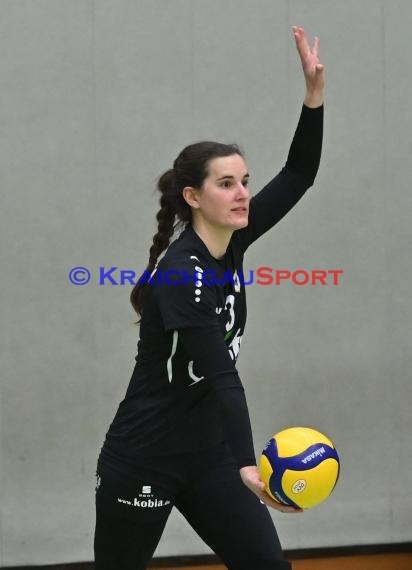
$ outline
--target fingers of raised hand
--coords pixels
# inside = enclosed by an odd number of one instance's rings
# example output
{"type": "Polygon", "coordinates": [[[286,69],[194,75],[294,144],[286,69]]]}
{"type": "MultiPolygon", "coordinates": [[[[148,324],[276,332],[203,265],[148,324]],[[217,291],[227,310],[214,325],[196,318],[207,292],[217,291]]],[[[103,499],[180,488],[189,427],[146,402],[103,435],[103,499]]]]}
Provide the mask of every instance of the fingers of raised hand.
{"type": "Polygon", "coordinates": [[[314,42],[312,50],[313,55],[317,58],[318,58],[319,50],[319,37],[315,36],[314,41],[314,42]]]}
{"type": "Polygon", "coordinates": [[[294,26],[292,27],[297,47],[300,57],[304,60],[310,57],[318,59],[319,51],[319,37],[315,37],[313,42],[313,46],[311,48],[305,31],[302,27],[294,26]]]}

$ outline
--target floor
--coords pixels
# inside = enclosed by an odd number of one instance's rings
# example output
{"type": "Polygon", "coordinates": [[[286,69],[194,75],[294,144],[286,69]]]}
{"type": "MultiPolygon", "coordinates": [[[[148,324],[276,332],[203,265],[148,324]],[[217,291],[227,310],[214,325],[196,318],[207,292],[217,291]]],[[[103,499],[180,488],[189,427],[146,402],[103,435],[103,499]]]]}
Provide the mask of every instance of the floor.
{"type": "MultiPolygon", "coordinates": [[[[410,553],[366,555],[353,556],[299,560],[292,560],[292,566],[293,570],[412,570],[412,552],[410,553]]],[[[167,570],[225,570],[225,566],[215,565],[204,565],[195,567],[191,566],[167,568],[167,570]]],[[[154,568],[151,570],[165,570],[165,568],[159,569],[154,568]]]]}

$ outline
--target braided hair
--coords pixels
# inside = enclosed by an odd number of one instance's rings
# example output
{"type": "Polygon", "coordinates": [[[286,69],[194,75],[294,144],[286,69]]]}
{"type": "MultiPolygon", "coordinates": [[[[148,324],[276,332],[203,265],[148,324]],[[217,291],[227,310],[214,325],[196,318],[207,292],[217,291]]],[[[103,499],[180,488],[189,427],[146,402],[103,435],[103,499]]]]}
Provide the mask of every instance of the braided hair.
{"type": "Polygon", "coordinates": [[[208,174],[208,162],[215,158],[230,156],[236,154],[243,156],[237,144],[226,144],[208,141],[191,144],[184,148],[174,162],[173,168],[163,173],[158,180],[157,187],[161,194],[160,201],[160,209],[156,216],[158,227],[157,233],[153,237],[153,242],[149,251],[149,261],[145,271],[135,285],[130,296],[131,303],[138,316],[142,315],[144,302],[143,297],[144,290],[147,285],[147,279],[142,278],[154,271],[159,257],[163,251],[167,249],[177,227],[186,225],[192,222],[192,209],[183,196],[183,188],[190,187],[201,189],[203,183],[208,174]]]}

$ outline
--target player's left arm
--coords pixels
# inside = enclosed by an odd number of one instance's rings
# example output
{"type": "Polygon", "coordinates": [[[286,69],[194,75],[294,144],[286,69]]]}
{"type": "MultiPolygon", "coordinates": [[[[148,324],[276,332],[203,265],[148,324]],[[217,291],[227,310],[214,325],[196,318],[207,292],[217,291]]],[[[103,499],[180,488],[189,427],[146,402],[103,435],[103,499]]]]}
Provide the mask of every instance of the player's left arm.
{"type": "Polygon", "coordinates": [[[293,31],[297,49],[301,62],[305,80],[306,88],[306,93],[304,103],[308,108],[316,108],[323,105],[324,77],[324,66],[320,63],[319,56],[319,38],[315,36],[312,48],[310,46],[305,32],[302,27],[293,26],[293,31]]]}
{"type": "Polygon", "coordinates": [[[243,243],[244,250],[259,237],[283,218],[313,184],[318,171],[321,156],[323,132],[323,111],[324,67],[319,61],[319,40],[316,36],[311,48],[303,28],[294,27],[293,32],[305,79],[306,91],[299,121],[290,148],[285,166],[278,175],[274,178],[255,196],[250,200],[249,219],[249,225],[245,228],[236,232],[243,243]]]}

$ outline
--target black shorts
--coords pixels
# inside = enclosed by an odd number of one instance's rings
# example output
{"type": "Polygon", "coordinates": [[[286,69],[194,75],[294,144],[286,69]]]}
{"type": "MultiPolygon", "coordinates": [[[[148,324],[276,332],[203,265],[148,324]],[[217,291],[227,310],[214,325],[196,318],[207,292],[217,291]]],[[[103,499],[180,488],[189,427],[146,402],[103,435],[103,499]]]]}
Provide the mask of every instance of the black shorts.
{"type": "Polygon", "coordinates": [[[231,570],[290,570],[290,564],[284,560],[277,533],[267,508],[241,481],[238,468],[225,448],[220,447],[207,453],[187,454],[146,461],[137,477],[127,477],[103,467],[97,472],[96,495],[96,515],[95,552],[96,570],[144,570],[152,557],[173,506],[177,508],[196,532],[231,570]]]}
{"type": "Polygon", "coordinates": [[[98,464],[96,475],[96,505],[103,510],[112,514],[131,520],[151,520],[161,518],[169,515],[179,496],[190,488],[192,484],[198,483],[212,468],[225,465],[234,467],[234,461],[223,444],[212,449],[197,453],[188,453],[144,459],[140,468],[136,468],[135,474],[119,471],[105,465],[98,464]]]}

